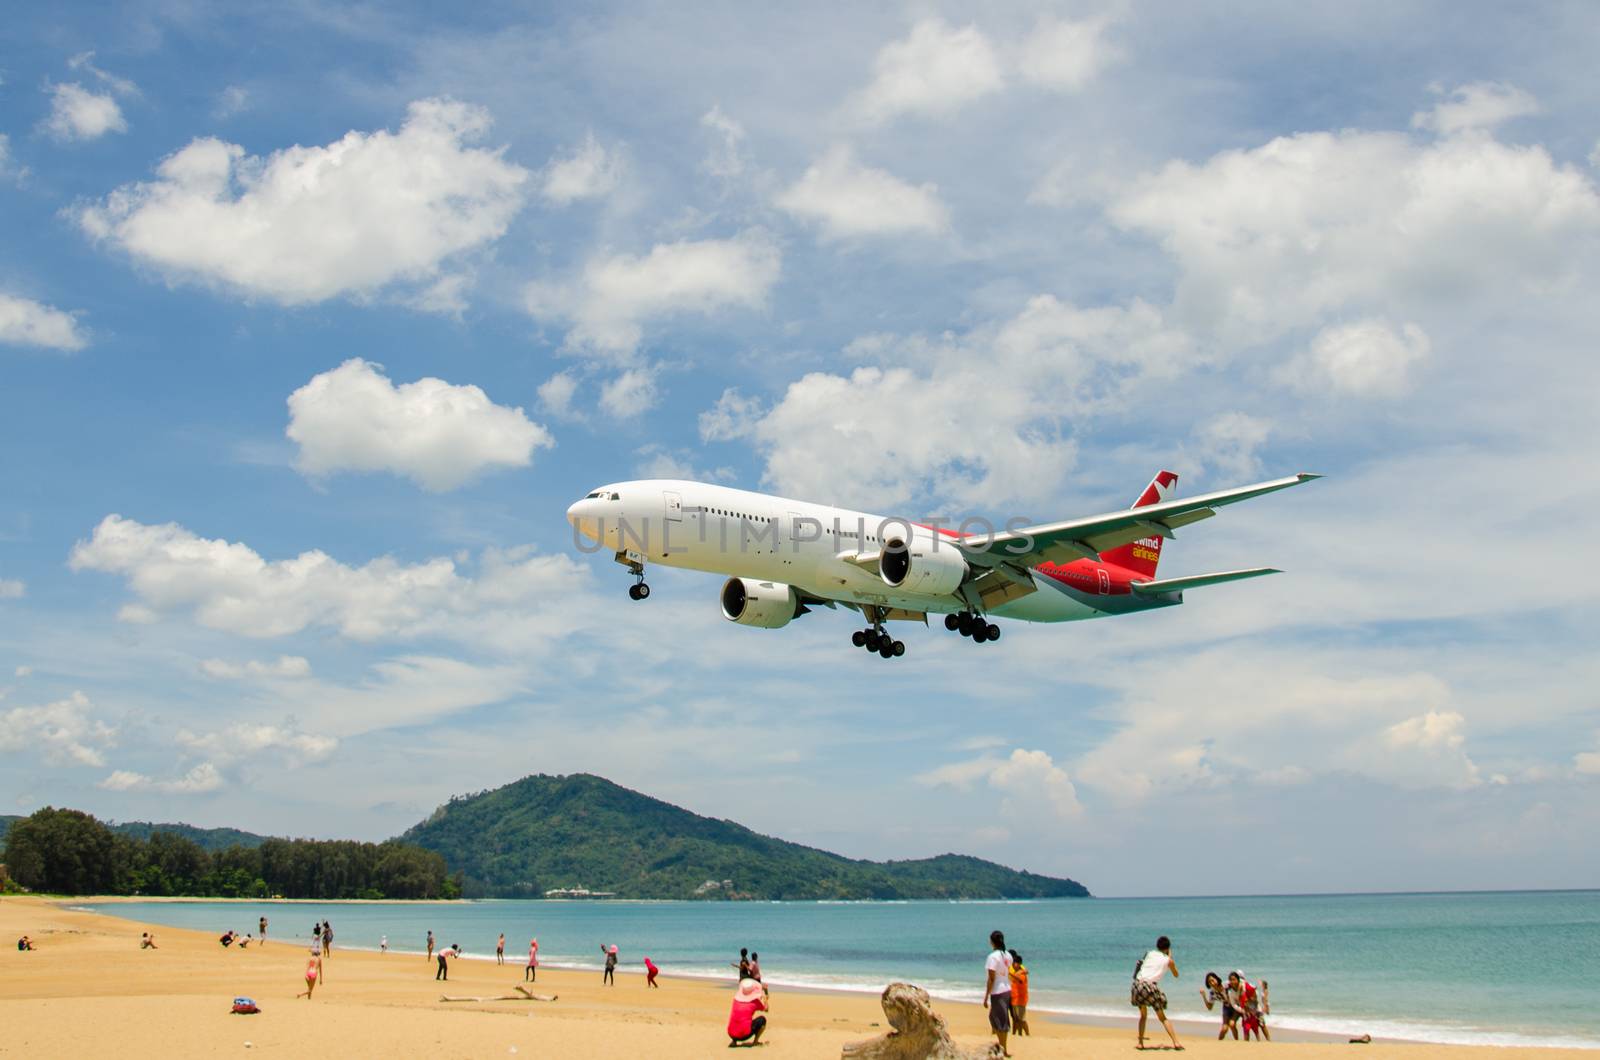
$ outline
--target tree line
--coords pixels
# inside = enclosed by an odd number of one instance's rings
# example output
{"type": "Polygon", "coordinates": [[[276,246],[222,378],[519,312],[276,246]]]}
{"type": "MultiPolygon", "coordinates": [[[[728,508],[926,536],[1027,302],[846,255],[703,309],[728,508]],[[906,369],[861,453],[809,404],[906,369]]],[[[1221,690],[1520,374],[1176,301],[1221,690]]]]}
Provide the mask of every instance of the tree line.
{"type": "Polygon", "coordinates": [[[335,899],[427,899],[460,897],[460,876],[451,878],[443,856],[412,844],[392,840],[377,844],[347,840],[267,839],[257,847],[235,845],[211,853],[184,836],[158,830],[144,840],[121,835],[91,815],[76,810],[47,807],[11,825],[0,859],[11,879],[26,889],[72,895],[121,895],[335,899]]]}

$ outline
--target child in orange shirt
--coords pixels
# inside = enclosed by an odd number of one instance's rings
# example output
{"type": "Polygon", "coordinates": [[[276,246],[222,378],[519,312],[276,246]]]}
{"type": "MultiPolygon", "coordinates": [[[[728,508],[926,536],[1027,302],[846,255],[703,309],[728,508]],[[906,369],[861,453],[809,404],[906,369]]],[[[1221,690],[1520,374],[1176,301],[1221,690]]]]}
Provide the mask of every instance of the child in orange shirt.
{"type": "Polygon", "coordinates": [[[1011,1000],[1010,1011],[1014,1034],[1031,1036],[1026,1017],[1026,1009],[1028,1002],[1028,972],[1019,953],[1015,950],[1010,950],[1011,964],[1009,972],[1011,991],[1011,1000]]]}

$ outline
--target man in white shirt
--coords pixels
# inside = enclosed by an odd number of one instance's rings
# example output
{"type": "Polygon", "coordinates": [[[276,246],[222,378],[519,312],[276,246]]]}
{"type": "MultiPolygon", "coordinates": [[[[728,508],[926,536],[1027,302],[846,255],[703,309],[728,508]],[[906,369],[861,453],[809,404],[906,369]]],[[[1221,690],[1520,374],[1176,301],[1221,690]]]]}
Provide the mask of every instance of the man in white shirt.
{"type": "Polygon", "coordinates": [[[986,983],[984,997],[980,1003],[988,1006],[990,1025],[1004,1057],[1012,1056],[1006,1049],[1008,1035],[1010,1031],[1010,959],[1002,932],[996,930],[991,933],[990,938],[992,949],[986,960],[986,983]]]}
{"type": "Polygon", "coordinates": [[[1178,968],[1170,953],[1171,943],[1167,936],[1162,936],[1157,940],[1156,948],[1148,952],[1136,966],[1131,993],[1131,1003],[1139,1009],[1137,1048],[1144,1049],[1148,1009],[1154,1008],[1158,1019],[1166,1030],[1175,1050],[1182,1049],[1174,1029],[1166,1014],[1167,1000],[1158,983],[1169,970],[1175,979],[1179,976],[1178,968]]]}

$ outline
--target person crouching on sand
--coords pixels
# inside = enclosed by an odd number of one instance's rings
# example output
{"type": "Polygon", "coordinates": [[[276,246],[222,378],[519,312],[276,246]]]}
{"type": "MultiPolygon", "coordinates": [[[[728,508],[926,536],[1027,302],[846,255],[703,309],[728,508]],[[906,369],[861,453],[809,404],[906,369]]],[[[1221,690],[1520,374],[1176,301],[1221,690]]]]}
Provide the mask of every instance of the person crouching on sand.
{"type": "Polygon", "coordinates": [[[730,1049],[745,1043],[752,1047],[760,1044],[760,1040],[768,1021],[766,1015],[756,1015],[756,1012],[770,1012],[770,997],[767,989],[762,983],[746,977],[740,981],[732,1002],[727,1030],[730,1049]]]}
{"type": "Polygon", "coordinates": [[[530,940],[528,959],[525,968],[525,981],[536,981],[538,942],[536,937],[530,940]]]}
{"type": "Polygon", "coordinates": [[[1014,1035],[1031,1036],[1026,1017],[1026,1009],[1028,1002],[1029,981],[1028,972],[1019,953],[1012,948],[1009,952],[1011,960],[1009,976],[1011,990],[1010,1013],[1014,1035]]]}
{"type": "Polygon", "coordinates": [[[656,980],[659,973],[659,969],[647,955],[643,961],[647,974],[647,987],[652,988],[660,988],[656,980]]]}
{"type": "Polygon", "coordinates": [[[322,975],[322,961],[319,949],[312,949],[305,971],[306,990],[295,997],[304,997],[309,1000],[322,975]]]}
{"type": "Polygon", "coordinates": [[[458,958],[460,954],[459,944],[452,944],[452,946],[439,950],[437,957],[436,981],[443,980],[448,982],[448,973],[447,958],[458,958]]]}
{"type": "Polygon", "coordinates": [[[1214,972],[1208,972],[1205,978],[1206,987],[1199,992],[1209,1012],[1218,1004],[1222,1005],[1221,1017],[1222,1023],[1217,1040],[1223,1040],[1231,1030],[1235,1040],[1239,1038],[1238,1025],[1238,1012],[1233,1006],[1218,974],[1214,972]]]}
{"type": "Polygon", "coordinates": [[[154,949],[158,948],[155,942],[153,935],[149,933],[142,934],[140,946],[141,950],[146,949],[154,949]]]}
{"type": "Polygon", "coordinates": [[[1154,1009],[1159,1020],[1169,1035],[1175,1050],[1183,1049],[1177,1038],[1175,1030],[1166,1015],[1167,999],[1157,983],[1169,969],[1175,979],[1179,976],[1178,968],[1170,955],[1170,940],[1165,935],[1157,939],[1156,948],[1148,952],[1136,965],[1131,991],[1131,1004],[1139,1009],[1137,1048],[1144,1049],[1148,1009],[1154,1009]]]}

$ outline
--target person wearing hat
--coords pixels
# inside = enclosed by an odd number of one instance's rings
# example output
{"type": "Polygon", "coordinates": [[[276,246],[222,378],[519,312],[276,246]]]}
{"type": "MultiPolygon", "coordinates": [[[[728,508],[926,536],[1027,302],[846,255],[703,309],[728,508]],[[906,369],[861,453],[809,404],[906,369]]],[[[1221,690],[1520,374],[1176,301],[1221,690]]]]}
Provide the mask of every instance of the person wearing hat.
{"type": "Polygon", "coordinates": [[[601,950],[605,958],[605,963],[603,977],[603,983],[614,986],[614,974],[618,959],[618,947],[615,943],[608,946],[602,945],[601,950]]]}
{"type": "Polygon", "coordinates": [[[770,1001],[767,988],[761,982],[745,977],[739,983],[732,1002],[727,1030],[730,1048],[743,1044],[758,1045],[767,1023],[767,1017],[755,1013],[770,1011],[770,1001]]]}

